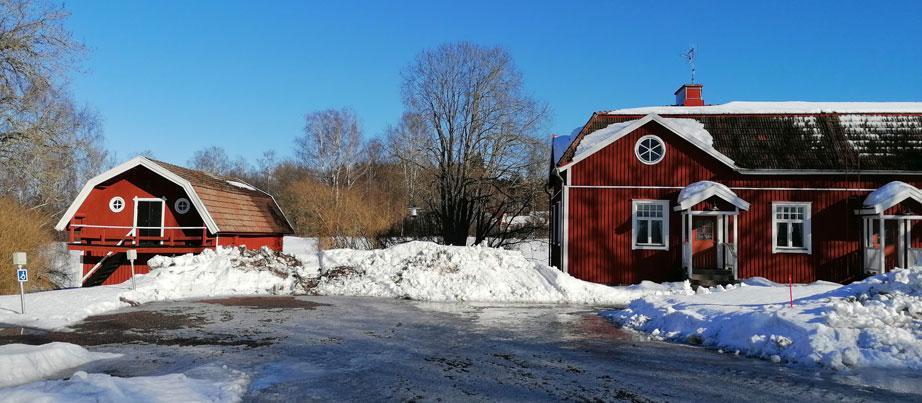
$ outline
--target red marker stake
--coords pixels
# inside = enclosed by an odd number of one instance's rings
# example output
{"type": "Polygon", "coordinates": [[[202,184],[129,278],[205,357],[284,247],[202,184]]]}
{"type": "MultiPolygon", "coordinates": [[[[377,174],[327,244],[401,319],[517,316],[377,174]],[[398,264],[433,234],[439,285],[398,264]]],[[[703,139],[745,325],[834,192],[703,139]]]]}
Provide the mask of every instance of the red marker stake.
{"type": "Polygon", "coordinates": [[[790,307],[793,308],[793,278],[792,274],[789,273],[789,282],[790,302],[790,307]]]}

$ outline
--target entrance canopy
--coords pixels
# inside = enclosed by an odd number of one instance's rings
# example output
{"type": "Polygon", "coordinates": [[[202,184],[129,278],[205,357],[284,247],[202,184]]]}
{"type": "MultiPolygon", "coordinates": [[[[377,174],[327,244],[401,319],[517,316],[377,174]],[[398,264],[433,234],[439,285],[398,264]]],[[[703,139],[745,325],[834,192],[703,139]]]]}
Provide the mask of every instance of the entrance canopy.
{"type": "Polygon", "coordinates": [[[893,181],[871,192],[863,203],[863,207],[858,214],[869,215],[881,214],[888,209],[899,204],[908,199],[912,199],[921,204],[922,204],[922,191],[915,187],[904,182],[898,181],[893,181]]]}
{"type": "Polygon", "coordinates": [[[680,191],[677,201],[678,206],[673,209],[678,211],[691,209],[695,205],[715,196],[733,205],[741,210],[749,210],[750,204],[738,196],[729,188],[722,184],[710,181],[698,181],[687,186],[680,191]]]}

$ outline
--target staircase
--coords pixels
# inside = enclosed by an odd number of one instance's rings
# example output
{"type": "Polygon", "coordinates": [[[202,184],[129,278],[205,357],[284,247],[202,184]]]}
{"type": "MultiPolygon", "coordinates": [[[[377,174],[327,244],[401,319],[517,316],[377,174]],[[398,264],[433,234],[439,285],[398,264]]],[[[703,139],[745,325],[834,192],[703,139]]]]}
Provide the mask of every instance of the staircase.
{"type": "Polygon", "coordinates": [[[690,278],[691,285],[695,287],[701,286],[710,287],[719,285],[735,284],[739,282],[735,279],[731,270],[717,269],[699,269],[695,268],[690,278]]]}
{"type": "Polygon", "coordinates": [[[87,279],[83,282],[83,287],[88,287],[102,285],[104,281],[124,263],[127,261],[125,253],[116,253],[106,258],[105,259],[100,267],[87,279]]]}

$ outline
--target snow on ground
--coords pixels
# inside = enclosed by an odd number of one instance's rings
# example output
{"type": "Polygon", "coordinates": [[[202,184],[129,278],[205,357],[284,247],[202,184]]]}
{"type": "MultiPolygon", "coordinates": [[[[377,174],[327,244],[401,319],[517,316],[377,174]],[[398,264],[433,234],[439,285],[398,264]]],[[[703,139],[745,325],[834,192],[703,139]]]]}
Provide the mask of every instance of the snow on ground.
{"type": "Polygon", "coordinates": [[[37,346],[21,344],[9,344],[0,346],[0,388],[22,384],[47,378],[96,360],[121,357],[121,354],[90,352],[80,346],[67,343],[55,342],[37,346]]]}
{"type": "Polygon", "coordinates": [[[93,315],[132,305],[155,301],[203,298],[233,295],[295,295],[302,294],[407,298],[435,301],[524,302],[625,305],[633,299],[646,295],[691,291],[687,283],[657,285],[652,283],[628,287],[612,287],[581,281],[541,262],[531,261],[520,252],[484,247],[459,247],[443,246],[428,242],[411,242],[380,250],[367,251],[343,249],[318,252],[310,242],[303,242],[295,256],[266,250],[249,250],[237,248],[224,248],[175,257],[155,257],[149,262],[151,273],[136,276],[137,290],[130,290],[131,281],[119,285],[26,294],[26,315],[19,315],[19,296],[0,296],[0,324],[45,328],[62,328],[93,315]]]}
{"type": "Polygon", "coordinates": [[[242,372],[216,367],[203,367],[184,374],[173,374],[158,376],[123,378],[115,377],[105,374],[89,374],[81,370],[66,380],[43,381],[0,390],[0,402],[54,402],[58,401],[77,402],[231,402],[240,401],[249,383],[248,377],[242,372]]]}
{"type": "Polygon", "coordinates": [[[650,334],[653,338],[699,344],[779,361],[824,365],[836,368],[855,367],[907,368],[922,369],[922,267],[894,271],[845,286],[824,282],[793,286],[794,308],[789,307],[789,287],[761,279],[749,281],[738,287],[702,289],[695,295],[650,296],[633,301],[627,309],[601,313],[623,326],[650,334]]]}
{"type": "Polygon", "coordinates": [[[407,298],[428,301],[457,301],[563,303],[621,305],[648,293],[686,292],[686,283],[678,283],[668,290],[653,290],[643,287],[611,287],[579,280],[545,264],[531,262],[519,252],[485,247],[463,247],[443,246],[425,242],[409,242],[381,250],[364,251],[344,250],[331,250],[323,252],[317,278],[311,280],[310,291],[317,294],[407,298]]]}

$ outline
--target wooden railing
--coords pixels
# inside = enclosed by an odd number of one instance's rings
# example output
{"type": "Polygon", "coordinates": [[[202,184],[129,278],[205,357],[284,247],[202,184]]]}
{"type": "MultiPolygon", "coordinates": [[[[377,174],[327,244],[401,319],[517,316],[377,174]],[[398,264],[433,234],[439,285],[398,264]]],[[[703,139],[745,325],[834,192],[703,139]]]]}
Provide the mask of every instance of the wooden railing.
{"type": "Polygon", "coordinates": [[[165,227],[118,226],[80,224],[70,224],[68,242],[72,244],[91,245],[102,245],[132,247],[137,246],[164,246],[169,247],[178,246],[214,246],[214,239],[208,237],[207,228],[203,226],[189,227],[165,227]],[[159,231],[161,235],[141,235],[142,230],[152,230],[159,231]]]}

